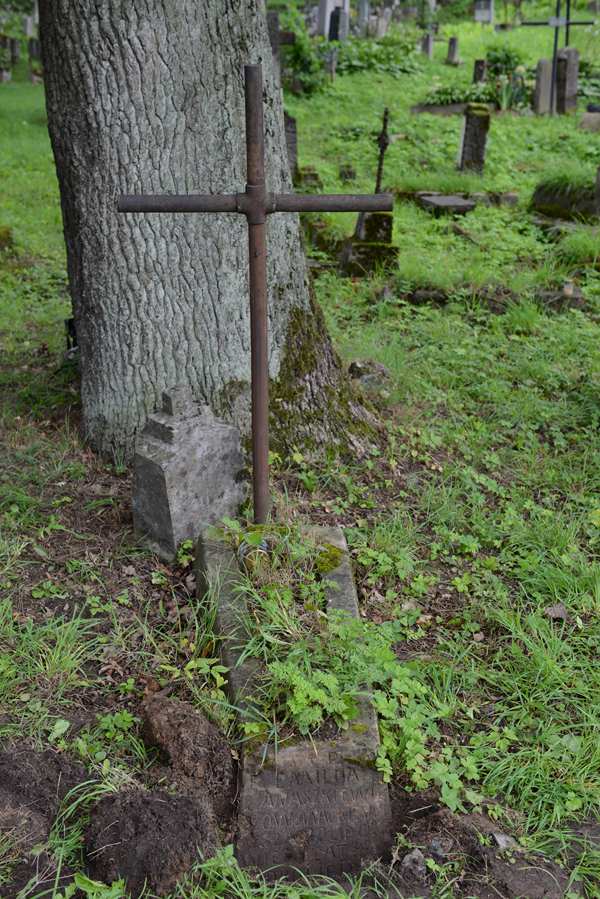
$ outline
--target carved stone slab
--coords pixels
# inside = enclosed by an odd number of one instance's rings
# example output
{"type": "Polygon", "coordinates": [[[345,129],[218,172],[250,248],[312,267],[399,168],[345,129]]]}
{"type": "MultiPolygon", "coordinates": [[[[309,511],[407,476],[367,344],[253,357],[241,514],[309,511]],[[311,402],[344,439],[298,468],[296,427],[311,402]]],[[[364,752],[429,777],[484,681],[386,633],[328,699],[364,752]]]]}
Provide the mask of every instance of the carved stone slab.
{"type": "MultiPolygon", "coordinates": [[[[377,719],[371,704],[366,698],[362,703],[359,716],[346,731],[313,740],[302,740],[275,750],[261,746],[245,753],[242,760],[236,853],[240,864],[266,870],[278,865],[272,876],[294,875],[297,868],[306,873],[334,876],[358,869],[363,861],[379,857],[391,848],[393,836],[388,790],[374,766],[379,746],[377,719]]],[[[223,662],[230,668],[229,687],[232,701],[244,716],[255,682],[256,664],[251,661],[237,666],[242,638],[240,623],[243,601],[235,589],[237,561],[230,548],[204,535],[199,541],[196,573],[200,594],[204,596],[209,585],[218,588],[216,629],[224,636],[223,662]]],[[[320,528],[313,531],[323,543],[332,544],[342,551],[340,565],[326,575],[331,585],[327,597],[327,610],[341,610],[358,617],[358,600],[345,540],[340,528],[320,528]]]]}
{"type": "Polygon", "coordinates": [[[134,531],[156,552],[167,561],[173,558],[180,543],[188,539],[196,539],[201,530],[227,516],[235,516],[245,495],[245,487],[239,476],[243,466],[239,431],[234,426],[215,418],[209,407],[201,407],[186,389],[177,388],[163,395],[163,410],[151,416],[136,446],[134,463],[133,498],[134,531]]]}

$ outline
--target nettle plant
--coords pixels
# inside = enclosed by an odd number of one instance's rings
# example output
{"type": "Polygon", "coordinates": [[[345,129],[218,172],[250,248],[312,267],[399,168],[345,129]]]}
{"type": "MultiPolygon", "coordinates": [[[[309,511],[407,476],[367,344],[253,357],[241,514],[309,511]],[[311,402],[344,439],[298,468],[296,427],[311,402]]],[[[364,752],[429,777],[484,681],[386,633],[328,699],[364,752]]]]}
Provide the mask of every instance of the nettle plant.
{"type": "MultiPolygon", "coordinates": [[[[340,550],[300,531],[300,527],[252,526],[248,529],[227,520],[225,533],[236,549],[246,574],[240,585],[246,611],[244,618],[245,640],[240,661],[251,658],[260,661],[260,673],[253,698],[257,713],[255,719],[243,725],[247,738],[287,737],[314,734],[328,721],[345,730],[358,715],[360,698],[370,695],[379,718],[381,744],[376,766],[387,783],[396,775],[404,776],[416,790],[438,785],[443,801],[453,809],[461,807],[463,800],[478,802],[478,795],[467,787],[468,782],[477,780],[477,771],[469,752],[441,746],[440,722],[450,717],[450,709],[439,703],[423,678],[418,665],[397,660],[393,647],[407,636],[406,614],[400,611],[397,619],[379,624],[326,610],[327,574],[338,565],[340,550]]],[[[420,612],[415,608],[413,624],[417,636],[420,632],[416,622],[420,612]]]]}

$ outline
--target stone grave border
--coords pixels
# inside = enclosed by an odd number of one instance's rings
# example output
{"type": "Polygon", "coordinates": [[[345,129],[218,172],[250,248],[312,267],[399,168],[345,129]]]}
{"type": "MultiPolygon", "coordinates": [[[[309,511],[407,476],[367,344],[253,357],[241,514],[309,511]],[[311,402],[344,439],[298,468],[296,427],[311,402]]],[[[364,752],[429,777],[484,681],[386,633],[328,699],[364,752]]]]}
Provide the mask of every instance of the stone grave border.
{"type": "MultiPolygon", "coordinates": [[[[359,714],[345,731],[295,741],[275,752],[272,747],[254,745],[240,754],[239,803],[236,850],[240,864],[266,870],[278,866],[272,876],[295,875],[299,867],[304,873],[338,875],[348,870],[348,853],[358,866],[364,859],[354,845],[364,839],[364,857],[374,858],[388,851],[393,841],[388,789],[374,766],[380,745],[377,716],[370,697],[359,699],[359,714]],[[286,797],[285,802],[296,802],[304,815],[306,826],[301,838],[285,836],[286,824],[295,814],[286,815],[277,831],[280,842],[261,839],[253,830],[260,829],[263,799],[272,800],[273,795],[286,797]],[[334,858],[327,857],[323,847],[329,827],[335,827],[334,858]],[[332,790],[330,815],[324,814],[322,807],[327,790],[332,790]],[[306,823],[313,807],[320,824],[310,828],[306,823]],[[309,782],[306,795],[298,796],[307,777],[309,782]],[[300,844],[300,856],[293,854],[300,844]]],[[[240,720],[253,720],[250,698],[259,670],[259,660],[248,659],[241,663],[244,599],[238,588],[242,574],[237,552],[221,538],[215,528],[209,528],[199,537],[196,556],[196,578],[199,602],[213,597],[216,604],[215,631],[222,639],[221,660],[229,670],[228,692],[240,720]]],[[[324,576],[330,584],[326,591],[327,612],[340,611],[359,619],[358,599],[345,536],[339,527],[309,527],[304,532],[326,547],[334,547],[340,554],[339,563],[324,576]]]]}

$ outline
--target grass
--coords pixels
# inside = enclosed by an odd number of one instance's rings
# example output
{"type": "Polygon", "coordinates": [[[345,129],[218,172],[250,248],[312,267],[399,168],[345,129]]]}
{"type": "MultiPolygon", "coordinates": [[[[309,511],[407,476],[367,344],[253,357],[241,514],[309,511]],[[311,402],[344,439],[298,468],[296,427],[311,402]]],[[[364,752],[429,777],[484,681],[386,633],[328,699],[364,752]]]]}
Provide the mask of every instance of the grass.
{"type": "MultiPolygon", "coordinates": [[[[393,141],[386,159],[385,182],[398,193],[393,236],[401,251],[397,270],[354,281],[324,270],[314,284],[342,359],[371,358],[389,370],[374,398],[382,410],[388,438],[360,463],[301,454],[273,461],[282,520],[312,520],[343,524],[352,553],[361,602],[362,621],[350,636],[342,627],[315,636],[278,596],[253,595],[268,625],[254,634],[253,651],[273,667],[264,702],[288,701],[286,726],[299,729],[298,697],[289,690],[290,664],[336,675],[329,701],[356,690],[367,669],[377,690],[390,777],[408,787],[416,756],[422,756],[423,778],[446,788],[445,798],[467,808],[490,800],[524,843],[566,860],[575,852],[590,897],[600,897],[600,852],[572,836],[575,823],[600,814],[600,677],[596,660],[600,631],[600,406],[598,229],[582,224],[554,239],[537,227],[527,209],[533,189],[550,173],[577,170],[588,183],[600,161],[599,143],[569,118],[542,119],[510,113],[494,115],[485,176],[463,176],[454,170],[461,119],[412,115],[409,107],[423,100],[435,79],[462,86],[470,81],[473,60],[499,40],[523,52],[527,67],[549,52],[551,32],[539,28],[498,34],[464,22],[446,26],[445,34],[458,33],[464,66],[457,70],[443,66],[445,44],[437,43],[434,62],[419,60],[419,72],[398,77],[368,71],[344,76],[313,97],[287,97],[287,107],[298,118],[301,164],[316,166],[328,192],[349,189],[337,176],[340,163],[351,163],[358,173],[352,192],[373,190],[377,134],[384,105],[390,106],[393,141]],[[518,207],[481,206],[460,221],[433,219],[406,196],[416,190],[519,193],[518,207]],[[543,300],[543,291],[559,289],[573,281],[584,294],[580,307],[553,311],[543,300]],[[444,305],[409,303],[416,288],[440,289],[444,305]],[[394,664],[394,690],[380,669],[394,664]],[[400,710],[409,700],[415,721],[400,710]]],[[[195,602],[189,551],[167,567],[134,543],[129,524],[129,472],[92,456],[77,437],[78,389],[75,369],[64,360],[64,319],[69,313],[57,186],[44,119],[42,89],[19,80],[0,87],[0,228],[11,228],[11,244],[0,255],[0,437],[3,455],[0,489],[0,736],[69,754],[87,766],[91,784],[65,801],[48,846],[55,869],[81,866],[80,837],[93,798],[134,779],[145,784],[153,759],[141,741],[137,711],[148,684],[168,687],[229,728],[232,720],[223,690],[211,622],[195,602]]],[[[227,896],[302,899],[359,895],[359,883],[270,884],[239,870],[227,849],[181,882],[171,899],[227,896]]],[[[13,834],[0,841],[0,889],[19,857],[13,834]]],[[[573,36],[589,63],[599,65],[598,48],[584,28],[573,36]]],[[[93,888],[80,877],[82,894],[107,899],[125,895],[123,885],[93,888]]],[[[354,223],[332,214],[326,221],[332,238],[348,235],[354,223]]],[[[64,899],[58,886],[44,895],[64,899]]]]}

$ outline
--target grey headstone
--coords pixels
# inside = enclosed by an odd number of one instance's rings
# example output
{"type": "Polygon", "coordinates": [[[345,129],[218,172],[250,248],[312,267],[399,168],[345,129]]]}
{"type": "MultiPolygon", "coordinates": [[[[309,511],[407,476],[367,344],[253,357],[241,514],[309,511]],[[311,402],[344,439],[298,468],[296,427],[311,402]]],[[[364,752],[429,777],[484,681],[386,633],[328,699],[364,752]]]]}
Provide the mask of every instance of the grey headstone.
{"type": "Polygon", "coordinates": [[[533,109],[535,113],[542,115],[551,113],[552,61],[549,59],[540,59],[537,63],[535,88],[533,100],[533,109]]]}
{"type": "Polygon", "coordinates": [[[447,57],[445,62],[449,65],[459,65],[460,61],[459,56],[458,37],[453,36],[449,38],[448,47],[447,57]]]}
{"type": "Polygon", "coordinates": [[[433,59],[434,41],[434,37],[432,33],[428,31],[423,37],[421,43],[421,50],[424,55],[426,55],[428,59],[433,59]]]}
{"type": "Polygon", "coordinates": [[[595,133],[600,132],[600,112],[585,112],[579,124],[580,129],[595,133]]]}
{"type": "Polygon", "coordinates": [[[474,20],[483,24],[494,24],[494,0],[476,0],[474,7],[474,20]]]}
{"type": "Polygon", "coordinates": [[[392,17],[392,12],[391,8],[385,8],[379,16],[377,17],[375,33],[375,37],[378,39],[384,38],[387,33],[392,17]]]}
{"type": "Polygon", "coordinates": [[[181,541],[196,538],[207,525],[217,523],[225,516],[235,516],[245,496],[245,488],[240,476],[244,464],[239,431],[232,425],[217,419],[208,407],[199,406],[186,388],[176,388],[163,395],[163,410],[150,417],[137,443],[134,461],[133,496],[134,532],[165,560],[172,560],[181,541]]]}
{"type": "Polygon", "coordinates": [[[32,38],[35,34],[35,24],[33,16],[25,16],[23,19],[23,29],[27,38],[32,38]]]}
{"type": "Polygon", "coordinates": [[[350,26],[350,21],[349,14],[344,9],[340,9],[339,23],[338,40],[341,42],[346,42],[349,36],[350,26]]]}
{"type": "Polygon", "coordinates": [[[487,63],[486,59],[476,59],[474,62],[473,79],[473,83],[485,83],[487,76],[487,63]]]}
{"type": "Polygon", "coordinates": [[[361,36],[365,36],[368,31],[370,11],[370,0],[359,0],[358,11],[358,31],[361,36]]]}
{"type": "MultiPolygon", "coordinates": [[[[388,790],[374,766],[379,744],[377,720],[371,703],[366,699],[361,702],[360,716],[344,731],[335,731],[328,737],[317,737],[278,747],[277,753],[262,746],[246,751],[243,755],[236,852],[240,864],[266,870],[278,866],[271,876],[293,875],[298,868],[308,874],[338,875],[355,870],[364,860],[377,858],[388,851],[394,839],[388,790]]],[[[223,643],[224,662],[230,669],[229,687],[234,704],[244,716],[255,684],[256,667],[251,663],[235,664],[240,651],[235,645],[240,626],[243,599],[235,589],[237,561],[233,550],[206,535],[198,543],[196,576],[201,598],[210,583],[219,582],[216,630],[230,638],[223,643]]],[[[314,530],[319,540],[341,550],[340,564],[328,574],[327,608],[358,617],[358,601],[345,540],[340,528],[314,530]]]]}
{"type": "Polygon", "coordinates": [[[558,52],[556,82],[556,110],[558,114],[568,114],[576,111],[577,107],[579,64],[579,51],[574,48],[566,48],[558,52]]]}
{"type": "Polygon", "coordinates": [[[318,10],[318,23],[317,28],[318,34],[325,37],[329,37],[330,21],[331,15],[333,10],[336,5],[336,0],[320,0],[318,10]]]}
{"type": "Polygon", "coordinates": [[[491,115],[488,107],[484,104],[469,104],[466,109],[458,161],[458,169],[482,173],[484,168],[487,137],[490,125],[491,115]]]}

